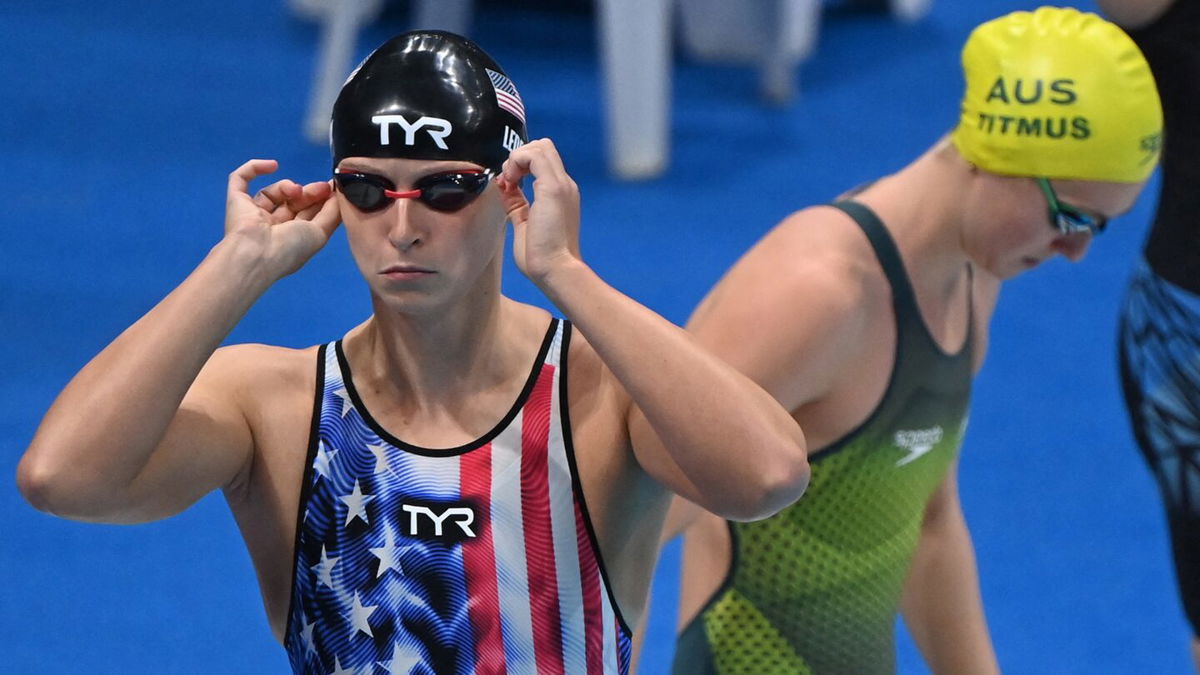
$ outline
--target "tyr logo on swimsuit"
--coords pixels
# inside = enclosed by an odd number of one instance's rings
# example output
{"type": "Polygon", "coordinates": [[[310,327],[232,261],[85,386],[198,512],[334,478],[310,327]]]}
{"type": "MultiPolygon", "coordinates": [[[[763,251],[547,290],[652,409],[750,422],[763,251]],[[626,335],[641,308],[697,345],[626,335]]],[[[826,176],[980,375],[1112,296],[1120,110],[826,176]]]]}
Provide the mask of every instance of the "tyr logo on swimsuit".
{"type": "Polygon", "coordinates": [[[405,535],[418,538],[435,540],[452,543],[468,538],[474,538],[478,535],[473,528],[476,521],[476,513],[474,508],[466,502],[446,503],[424,502],[410,502],[400,504],[402,511],[408,515],[400,519],[401,528],[405,535]]]}

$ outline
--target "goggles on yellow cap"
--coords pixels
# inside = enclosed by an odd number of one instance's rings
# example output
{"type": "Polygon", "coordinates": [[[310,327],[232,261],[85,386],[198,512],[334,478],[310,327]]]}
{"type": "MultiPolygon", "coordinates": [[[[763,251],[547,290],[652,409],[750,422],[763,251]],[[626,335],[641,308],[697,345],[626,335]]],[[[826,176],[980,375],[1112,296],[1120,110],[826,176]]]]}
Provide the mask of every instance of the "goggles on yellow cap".
{"type": "Polygon", "coordinates": [[[1157,165],[1162,143],[1162,110],[1154,78],[1140,50],[1120,28],[1098,16],[1068,8],[1042,7],[1033,12],[1015,12],[980,25],[971,33],[961,54],[966,85],[960,119],[950,138],[964,158],[986,171],[1007,175],[1135,183],[1145,180],[1157,165]]]}

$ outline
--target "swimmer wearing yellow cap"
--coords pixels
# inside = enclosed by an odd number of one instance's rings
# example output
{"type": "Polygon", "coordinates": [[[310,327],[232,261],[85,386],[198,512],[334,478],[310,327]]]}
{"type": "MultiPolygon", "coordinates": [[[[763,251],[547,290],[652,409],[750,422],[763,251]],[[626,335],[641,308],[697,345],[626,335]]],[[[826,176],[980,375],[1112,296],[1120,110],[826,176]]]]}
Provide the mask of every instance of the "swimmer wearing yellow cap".
{"type": "Polygon", "coordinates": [[[751,523],[726,521],[678,499],[673,506],[666,538],[686,530],[680,614],[682,627],[673,671],[680,674],[885,673],[894,671],[893,622],[900,611],[931,669],[937,673],[991,673],[999,670],[985,622],[971,542],[959,503],[956,481],[959,446],[966,426],[972,377],[981,363],[1000,282],[1057,255],[1078,261],[1107,221],[1130,209],[1158,160],[1163,119],[1154,82],[1139,50],[1117,27],[1096,16],[1069,9],[1043,8],[1010,14],[976,28],[962,50],[966,82],[960,122],[949,136],[903,169],[831,204],[806,208],[785,219],[737,262],[697,309],[688,326],[698,341],[752,377],[781,401],[805,431],[810,450],[812,481],[803,499],[767,520],[751,523]]]}
{"type": "Polygon", "coordinates": [[[959,123],[950,138],[966,160],[989,172],[1015,176],[1043,176],[1051,178],[1136,183],[1144,181],[1156,166],[1162,143],[1163,118],[1156,85],[1144,57],[1124,31],[1096,15],[1065,9],[1043,8],[1035,12],[1017,12],[977,27],[961,53],[966,85],[959,123]]]}

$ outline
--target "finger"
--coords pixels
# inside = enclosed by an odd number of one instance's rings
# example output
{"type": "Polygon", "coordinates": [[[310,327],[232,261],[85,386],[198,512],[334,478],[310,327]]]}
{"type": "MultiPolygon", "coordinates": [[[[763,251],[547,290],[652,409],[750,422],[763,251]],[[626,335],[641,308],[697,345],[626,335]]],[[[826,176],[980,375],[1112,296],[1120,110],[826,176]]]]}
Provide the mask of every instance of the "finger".
{"type": "Polygon", "coordinates": [[[260,176],[272,173],[278,169],[278,161],[270,159],[252,159],[235,169],[229,176],[227,189],[230,194],[237,193],[248,194],[249,185],[252,180],[260,176]]]}
{"type": "Polygon", "coordinates": [[[296,209],[296,218],[303,219],[312,219],[323,207],[327,200],[333,200],[334,189],[331,181],[308,183],[302,187],[304,194],[301,202],[297,202],[303,207],[296,209]]]}
{"type": "Polygon", "coordinates": [[[307,208],[312,205],[323,201],[327,199],[332,195],[333,189],[331,185],[328,181],[319,181],[306,184],[301,187],[300,195],[295,202],[298,204],[303,204],[302,208],[307,208]]]}
{"type": "Polygon", "coordinates": [[[323,231],[327,239],[331,236],[341,222],[341,217],[337,199],[327,198],[321,205],[318,211],[313,215],[309,219],[323,231]]]}
{"type": "Polygon", "coordinates": [[[548,138],[537,139],[536,152],[531,164],[531,170],[542,176],[552,176],[558,178],[568,178],[564,163],[560,154],[553,142],[548,138]],[[533,166],[536,162],[537,166],[533,166]]]}
{"type": "Polygon", "coordinates": [[[528,144],[512,152],[502,165],[500,176],[507,182],[515,185],[520,183],[521,179],[525,176],[531,174],[530,165],[532,156],[528,150],[528,144]]]}
{"type": "Polygon", "coordinates": [[[542,138],[533,141],[517,150],[518,165],[527,173],[532,174],[536,180],[544,179],[561,180],[569,178],[557,148],[549,138],[542,138]]]}
{"type": "Polygon", "coordinates": [[[542,196],[556,196],[566,198],[577,198],[578,192],[578,186],[567,172],[556,148],[549,139],[538,139],[528,158],[529,164],[529,170],[535,179],[532,186],[533,190],[533,197],[535,201],[542,196]]]}
{"type": "Polygon", "coordinates": [[[297,184],[292,187],[287,188],[288,198],[272,215],[285,220],[294,218],[308,219],[318,212],[324,202],[332,196],[332,189],[327,182],[319,182],[301,186],[297,184]]]}
{"type": "Polygon", "coordinates": [[[518,149],[518,151],[527,150],[515,158],[514,165],[533,177],[533,197],[535,201],[541,196],[555,195],[568,196],[578,194],[578,187],[566,171],[557,149],[549,139],[539,139],[518,149]]]}
{"type": "Polygon", "coordinates": [[[293,181],[287,179],[283,179],[264,188],[255,193],[255,203],[266,210],[271,211],[278,206],[289,205],[301,198],[303,191],[302,187],[293,181]]]}
{"type": "Polygon", "coordinates": [[[273,201],[261,190],[253,195],[251,199],[255,206],[269,213],[274,212],[275,205],[273,201]]]}
{"type": "Polygon", "coordinates": [[[519,224],[527,221],[529,205],[525,196],[518,184],[503,177],[499,177],[497,181],[497,187],[500,191],[501,201],[509,220],[515,224],[519,224]]]}
{"type": "Polygon", "coordinates": [[[310,215],[318,210],[320,205],[332,193],[327,183],[314,183],[304,187],[290,180],[283,180],[260,191],[254,198],[255,204],[268,213],[272,222],[279,223],[298,218],[305,218],[305,211],[310,215]]]}

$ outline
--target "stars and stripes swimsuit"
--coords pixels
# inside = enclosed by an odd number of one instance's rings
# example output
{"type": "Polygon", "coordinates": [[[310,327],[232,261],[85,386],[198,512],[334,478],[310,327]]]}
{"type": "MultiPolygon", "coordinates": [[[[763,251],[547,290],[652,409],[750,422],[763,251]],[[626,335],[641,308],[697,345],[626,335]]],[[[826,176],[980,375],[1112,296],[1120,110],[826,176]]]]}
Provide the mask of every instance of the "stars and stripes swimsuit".
{"type": "Polygon", "coordinates": [[[571,331],[570,323],[552,320],[523,391],[505,417],[486,436],[461,447],[437,450],[417,447],[392,436],[375,421],[356,392],[340,340],[319,348],[318,393],[299,510],[293,587],[285,644],[293,670],[298,673],[402,673],[414,675],[521,673],[628,673],[631,635],[615,603],[584,502],[572,446],[566,400],[566,359],[571,331]]]}

